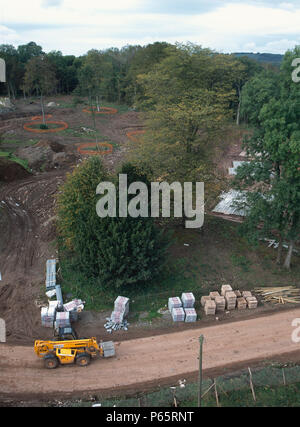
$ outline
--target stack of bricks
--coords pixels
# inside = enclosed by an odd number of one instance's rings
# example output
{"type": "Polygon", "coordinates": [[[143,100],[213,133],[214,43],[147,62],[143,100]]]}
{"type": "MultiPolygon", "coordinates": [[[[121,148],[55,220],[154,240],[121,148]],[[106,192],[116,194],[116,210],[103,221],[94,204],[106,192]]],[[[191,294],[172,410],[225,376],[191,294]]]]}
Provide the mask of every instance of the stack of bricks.
{"type": "Polygon", "coordinates": [[[211,300],[206,300],[205,304],[204,309],[206,315],[215,315],[216,311],[216,305],[215,301],[210,299],[211,300]]]}
{"type": "Polygon", "coordinates": [[[247,308],[247,302],[245,298],[243,297],[238,297],[237,300],[237,309],[239,310],[243,310],[247,308]]]}
{"type": "Polygon", "coordinates": [[[216,309],[217,312],[221,312],[225,311],[226,301],[225,302],[225,297],[223,296],[219,296],[215,297],[216,309]]]}
{"type": "Polygon", "coordinates": [[[249,309],[253,309],[257,308],[257,304],[258,304],[257,300],[255,296],[250,296],[246,298],[248,307],[249,309]]]}
{"type": "Polygon", "coordinates": [[[234,310],[236,307],[237,298],[234,292],[232,291],[227,291],[225,295],[226,305],[226,309],[229,310],[234,310]]]}
{"type": "Polygon", "coordinates": [[[244,291],[243,290],[242,295],[244,298],[252,297],[252,293],[249,291],[244,291]]]}
{"type": "Polygon", "coordinates": [[[221,295],[225,297],[226,296],[226,292],[232,291],[232,287],[229,285],[222,285],[221,290],[221,295]]]}
{"type": "Polygon", "coordinates": [[[204,307],[206,303],[206,301],[210,301],[211,300],[210,296],[202,296],[201,299],[201,306],[204,307]]]}

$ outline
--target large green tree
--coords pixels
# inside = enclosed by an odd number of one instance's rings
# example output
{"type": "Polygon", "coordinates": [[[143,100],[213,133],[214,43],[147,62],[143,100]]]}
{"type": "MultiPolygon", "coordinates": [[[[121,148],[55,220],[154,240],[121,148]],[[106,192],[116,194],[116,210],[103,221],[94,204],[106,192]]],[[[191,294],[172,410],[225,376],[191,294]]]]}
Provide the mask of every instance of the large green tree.
{"type": "MultiPolygon", "coordinates": [[[[117,290],[135,286],[147,286],[161,271],[163,264],[166,246],[166,241],[159,229],[151,218],[112,217],[100,218],[96,212],[96,205],[99,198],[96,194],[96,189],[99,183],[108,180],[116,183],[118,189],[118,177],[108,177],[98,157],[93,157],[74,170],[68,177],[58,198],[58,213],[59,217],[58,226],[61,244],[69,251],[68,255],[75,257],[77,268],[90,279],[95,280],[101,288],[117,290]]],[[[132,182],[138,180],[145,180],[145,176],[134,167],[127,164],[121,169],[120,173],[126,173],[128,178],[128,185],[132,182]]],[[[118,191],[117,191],[117,204],[118,206],[118,191]]]]}

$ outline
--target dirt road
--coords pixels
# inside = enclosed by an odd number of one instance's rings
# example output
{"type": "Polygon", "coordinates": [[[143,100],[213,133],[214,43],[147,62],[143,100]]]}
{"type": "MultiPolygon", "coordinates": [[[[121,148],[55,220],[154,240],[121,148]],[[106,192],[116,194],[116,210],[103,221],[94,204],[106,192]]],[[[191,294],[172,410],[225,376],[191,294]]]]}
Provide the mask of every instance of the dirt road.
{"type": "Polygon", "coordinates": [[[300,344],[293,343],[291,339],[293,328],[291,324],[293,319],[300,316],[299,310],[291,310],[260,318],[196,329],[116,343],[116,358],[93,361],[90,366],[83,368],[72,366],[59,367],[55,370],[45,370],[42,360],[37,358],[32,347],[12,346],[5,344],[0,346],[0,395],[10,397],[37,397],[42,398],[54,396],[81,396],[85,392],[113,392],[119,388],[124,389],[138,390],[149,384],[156,385],[170,383],[172,377],[183,378],[190,377],[197,370],[198,338],[200,334],[204,334],[205,339],[203,363],[205,371],[220,367],[247,364],[259,359],[263,360],[285,355],[284,360],[289,361],[289,353],[298,354],[300,359],[300,344]]]}

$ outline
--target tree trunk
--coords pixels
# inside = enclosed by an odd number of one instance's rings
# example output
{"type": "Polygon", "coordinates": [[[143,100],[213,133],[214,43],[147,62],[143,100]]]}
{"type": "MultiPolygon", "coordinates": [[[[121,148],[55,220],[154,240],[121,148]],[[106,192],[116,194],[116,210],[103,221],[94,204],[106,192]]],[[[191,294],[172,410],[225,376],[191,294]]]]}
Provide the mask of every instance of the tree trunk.
{"type": "Polygon", "coordinates": [[[290,240],[290,242],[287,255],[285,259],[284,266],[286,269],[290,270],[291,266],[291,262],[294,246],[295,241],[294,240],[290,240]]]}
{"type": "Polygon", "coordinates": [[[237,118],[236,123],[238,127],[240,123],[240,113],[241,101],[241,97],[240,90],[238,87],[238,100],[239,98],[238,105],[237,114],[237,118]]]}
{"type": "Polygon", "coordinates": [[[42,113],[43,124],[46,124],[45,119],[45,114],[44,110],[43,97],[42,92],[41,95],[41,99],[40,97],[41,101],[41,105],[42,113]]]}
{"type": "Polygon", "coordinates": [[[282,253],[283,245],[283,241],[282,236],[280,236],[278,250],[277,255],[276,264],[280,265],[281,263],[282,253]]]}

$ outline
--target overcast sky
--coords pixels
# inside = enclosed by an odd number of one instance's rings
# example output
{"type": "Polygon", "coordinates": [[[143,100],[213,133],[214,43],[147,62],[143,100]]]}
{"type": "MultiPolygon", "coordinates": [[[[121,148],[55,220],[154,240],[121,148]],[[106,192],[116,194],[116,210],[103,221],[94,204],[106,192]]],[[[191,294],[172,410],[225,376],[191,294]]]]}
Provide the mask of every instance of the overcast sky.
{"type": "Polygon", "coordinates": [[[300,0],[289,0],[285,2],[273,0],[248,0],[242,1],[228,0],[28,0],[0,0],[0,43],[18,45],[34,41],[43,47],[44,51],[60,50],[65,54],[83,55],[90,49],[104,49],[110,47],[120,47],[130,44],[144,45],[155,41],[182,42],[193,42],[223,52],[259,52],[282,53],[300,43],[300,0]]]}

